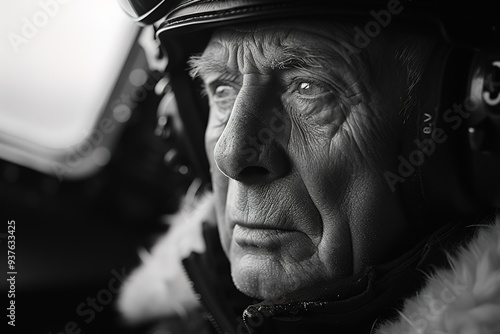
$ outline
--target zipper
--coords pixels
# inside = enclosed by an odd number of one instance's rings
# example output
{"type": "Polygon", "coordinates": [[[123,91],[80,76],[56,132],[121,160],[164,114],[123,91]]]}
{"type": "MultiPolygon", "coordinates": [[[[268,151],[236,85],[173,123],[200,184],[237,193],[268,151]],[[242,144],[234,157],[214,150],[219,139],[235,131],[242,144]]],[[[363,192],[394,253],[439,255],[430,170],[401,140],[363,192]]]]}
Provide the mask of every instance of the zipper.
{"type": "MultiPolygon", "coordinates": [[[[188,265],[185,261],[189,259],[189,258],[184,259],[186,260],[182,260],[181,266],[186,277],[190,285],[193,290],[198,301],[205,312],[206,316],[211,324],[213,326],[217,333],[222,334],[229,334],[223,330],[221,326],[207,305],[198,288],[199,284],[196,284],[195,279],[196,276],[188,266],[188,265]]],[[[199,256],[199,254],[195,254],[199,256]]]]}
{"type": "Polygon", "coordinates": [[[240,333],[240,326],[247,327],[243,321],[241,312],[252,303],[251,298],[245,296],[233,286],[229,271],[229,263],[225,257],[219,259],[219,256],[224,256],[223,251],[219,243],[217,229],[203,223],[202,232],[207,249],[205,253],[192,252],[189,256],[181,261],[181,266],[184,273],[209,321],[218,334],[235,334],[240,333]]]}

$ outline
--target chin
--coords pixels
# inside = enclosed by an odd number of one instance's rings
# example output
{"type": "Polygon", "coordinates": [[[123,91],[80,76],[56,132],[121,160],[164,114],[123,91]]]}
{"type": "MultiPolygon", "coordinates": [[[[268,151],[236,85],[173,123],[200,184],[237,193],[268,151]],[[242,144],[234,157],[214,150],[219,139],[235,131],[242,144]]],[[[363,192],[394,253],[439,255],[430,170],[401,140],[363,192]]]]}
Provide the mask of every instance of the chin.
{"type": "Polygon", "coordinates": [[[268,280],[263,282],[258,278],[252,278],[248,276],[242,277],[242,273],[238,272],[232,274],[234,284],[238,290],[249,297],[254,298],[261,300],[274,300],[279,298],[284,295],[287,291],[283,289],[282,284],[277,284],[268,280]]]}
{"type": "Polygon", "coordinates": [[[233,281],[237,289],[246,295],[253,298],[264,300],[268,300],[277,299],[286,294],[293,292],[299,287],[297,283],[290,279],[286,273],[284,267],[272,258],[263,259],[247,255],[232,262],[231,269],[231,273],[233,281]]]}

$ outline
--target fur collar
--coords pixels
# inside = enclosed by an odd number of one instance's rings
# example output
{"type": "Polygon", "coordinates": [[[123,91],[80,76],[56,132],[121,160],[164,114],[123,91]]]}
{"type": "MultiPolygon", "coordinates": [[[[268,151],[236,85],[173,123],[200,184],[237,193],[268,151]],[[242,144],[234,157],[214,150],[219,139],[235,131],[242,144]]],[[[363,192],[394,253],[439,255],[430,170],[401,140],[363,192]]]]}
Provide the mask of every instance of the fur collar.
{"type": "Polygon", "coordinates": [[[496,222],[481,229],[473,239],[453,256],[448,256],[452,268],[448,270],[438,270],[428,278],[426,285],[414,298],[407,300],[398,320],[391,323],[384,324],[374,333],[381,334],[416,334],[469,333],[473,334],[500,333],[500,217],[497,217],[496,222]]]}
{"type": "MultiPolygon", "coordinates": [[[[372,332],[378,334],[477,333],[500,333],[500,216],[493,225],[485,225],[473,239],[459,251],[449,258],[451,269],[437,271],[429,277],[425,287],[412,298],[407,300],[398,319],[391,322],[380,324],[372,332]]],[[[203,252],[205,247],[201,230],[201,222],[205,221],[215,222],[211,195],[205,195],[194,205],[186,205],[176,216],[166,219],[171,222],[169,232],[159,238],[150,252],[140,251],[143,263],[133,271],[123,286],[119,295],[117,306],[124,319],[133,324],[140,323],[162,317],[176,315],[185,316],[189,310],[197,306],[198,302],[183,271],[180,260],[193,251],[203,252]]]]}
{"type": "Polygon", "coordinates": [[[139,250],[139,255],[143,263],[133,270],[121,288],[117,302],[117,308],[125,321],[133,325],[164,317],[176,315],[185,317],[189,311],[198,305],[198,300],[193,291],[180,261],[192,252],[204,253],[205,245],[202,234],[201,226],[203,222],[211,222],[215,225],[215,217],[211,195],[206,195],[195,201],[185,200],[180,211],[176,215],[165,217],[165,223],[169,225],[169,232],[159,237],[150,251],[143,249],[139,250]]]}

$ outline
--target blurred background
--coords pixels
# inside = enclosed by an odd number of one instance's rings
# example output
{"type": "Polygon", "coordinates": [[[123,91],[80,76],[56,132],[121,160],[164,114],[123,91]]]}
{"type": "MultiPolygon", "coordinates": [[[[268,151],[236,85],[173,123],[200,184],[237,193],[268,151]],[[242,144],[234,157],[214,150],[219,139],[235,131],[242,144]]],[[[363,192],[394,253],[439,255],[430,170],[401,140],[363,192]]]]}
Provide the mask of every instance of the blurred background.
{"type": "MultiPolygon", "coordinates": [[[[7,0],[0,3],[0,260],[2,264],[2,295],[7,297],[7,222],[15,219],[16,257],[16,330],[21,333],[139,333],[142,329],[124,326],[114,306],[120,281],[140,263],[138,254],[141,249],[149,249],[158,237],[168,229],[164,217],[176,211],[183,196],[195,177],[187,154],[182,148],[182,132],[168,113],[175,113],[175,102],[169,94],[168,78],[163,75],[164,59],[159,58],[152,31],[142,29],[128,19],[114,0],[7,0]]],[[[8,307],[9,299],[4,298],[3,309],[8,307]]]]}

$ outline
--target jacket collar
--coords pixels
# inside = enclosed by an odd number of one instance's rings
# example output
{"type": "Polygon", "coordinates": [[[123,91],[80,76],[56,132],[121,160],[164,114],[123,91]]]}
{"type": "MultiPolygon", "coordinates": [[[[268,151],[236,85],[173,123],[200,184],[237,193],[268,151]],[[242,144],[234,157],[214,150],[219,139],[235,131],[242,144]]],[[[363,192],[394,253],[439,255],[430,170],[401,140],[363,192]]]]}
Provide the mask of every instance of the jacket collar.
{"type": "Polygon", "coordinates": [[[368,267],[365,271],[334,283],[301,291],[292,298],[286,296],[278,300],[256,301],[242,294],[234,286],[231,279],[229,263],[221,248],[216,228],[204,224],[203,232],[208,249],[204,254],[192,253],[187,259],[183,260],[183,264],[196,292],[205,308],[214,327],[221,333],[295,333],[312,332],[317,333],[338,331],[334,333],[369,333],[376,323],[395,317],[397,312],[395,307],[401,306],[405,299],[421,289],[426,278],[436,268],[448,267],[447,253],[452,252],[461,243],[468,240],[474,235],[476,228],[465,228],[464,224],[453,223],[444,226],[397,259],[379,266],[368,267]],[[311,300],[310,296],[322,295],[321,299],[311,300]]]}

